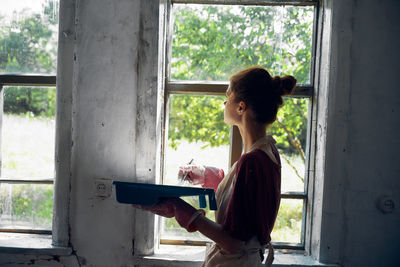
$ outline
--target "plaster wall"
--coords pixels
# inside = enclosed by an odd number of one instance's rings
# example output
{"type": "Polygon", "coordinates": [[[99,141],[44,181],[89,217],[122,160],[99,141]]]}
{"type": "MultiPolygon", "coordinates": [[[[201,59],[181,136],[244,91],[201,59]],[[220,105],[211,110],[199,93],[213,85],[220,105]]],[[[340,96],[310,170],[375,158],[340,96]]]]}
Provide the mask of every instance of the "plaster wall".
{"type": "MultiPolygon", "coordinates": [[[[400,236],[399,226],[400,186],[397,150],[400,146],[398,137],[400,97],[397,83],[400,42],[398,16],[400,9],[400,2],[396,0],[379,1],[375,0],[334,1],[321,1],[327,15],[324,27],[331,30],[323,32],[320,73],[327,75],[320,78],[320,84],[317,116],[318,120],[315,183],[314,224],[312,234],[312,255],[325,262],[338,263],[344,266],[400,266],[396,253],[400,251],[398,243],[400,236]],[[396,206],[394,213],[384,214],[376,208],[376,202],[383,195],[390,196],[394,199],[396,206]]],[[[157,1],[68,0],[76,3],[75,25],[73,41],[73,73],[71,77],[72,107],[72,123],[71,184],[69,196],[69,243],[74,250],[72,256],[30,255],[1,255],[2,266],[24,265],[49,266],[133,266],[132,256],[134,252],[147,254],[152,252],[151,235],[138,235],[141,230],[146,234],[151,228],[148,218],[128,206],[116,204],[113,196],[106,198],[94,197],[94,180],[101,178],[131,180],[135,177],[146,179],[157,176],[157,167],[137,157],[148,146],[154,146],[157,141],[154,131],[158,131],[153,123],[163,118],[157,117],[157,95],[154,90],[157,79],[162,82],[162,77],[156,75],[158,58],[145,54],[158,49],[151,32],[155,25],[149,18],[157,14],[157,1]]],[[[156,147],[154,153],[145,156],[156,159],[156,147]]]]}
{"type": "Polygon", "coordinates": [[[73,138],[70,213],[70,241],[82,265],[101,266],[118,266],[129,265],[132,255],[134,234],[133,229],[134,210],[129,206],[118,204],[113,197],[104,198],[94,197],[94,180],[102,178],[124,180],[132,180],[135,175],[135,151],[137,100],[137,60],[139,21],[139,1],[130,1],[86,0],[77,2],[76,17],[76,34],[73,95],[74,99],[72,118],[73,138]]]}
{"type": "Polygon", "coordinates": [[[400,102],[400,93],[397,77],[399,73],[400,45],[398,14],[400,10],[400,1],[387,1],[364,0],[362,1],[332,1],[331,6],[334,16],[332,20],[331,64],[328,121],[322,216],[320,258],[323,261],[339,263],[344,266],[400,266],[400,261],[398,257],[400,233],[399,227],[400,217],[399,209],[400,201],[400,168],[396,161],[400,142],[397,135],[400,128],[399,112],[400,102]],[[376,206],[382,196],[392,197],[396,207],[393,213],[382,213],[376,206]]]}

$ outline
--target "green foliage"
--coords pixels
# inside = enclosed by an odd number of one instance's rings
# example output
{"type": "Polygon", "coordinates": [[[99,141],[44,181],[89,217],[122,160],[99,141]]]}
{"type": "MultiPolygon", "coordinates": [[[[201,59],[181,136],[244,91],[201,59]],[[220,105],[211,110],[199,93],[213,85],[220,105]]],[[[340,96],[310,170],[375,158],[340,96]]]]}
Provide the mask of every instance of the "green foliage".
{"type": "MultiPolygon", "coordinates": [[[[228,80],[230,76],[240,69],[254,65],[261,65],[267,68],[271,73],[280,74],[287,73],[295,76],[299,83],[309,83],[309,78],[311,55],[311,43],[313,12],[313,7],[241,7],[177,5],[174,9],[175,17],[171,69],[171,79],[182,80],[228,80]]],[[[192,142],[202,141],[212,146],[228,144],[229,140],[229,129],[223,122],[223,100],[219,97],[197,96],[172,96],[170,103],[168,139],[171,146],[175,149],[180,140],[186,140],[192,142]]],[[[286,99],[286,103],[281,109],[278,115],[278,121],[272,125],[270,132],[277,140],[279,148],[286,154],[299,153],[303,161],[307,127],[307,113],[308,101],[304,99],[286,99]]]]}
{"type": "Polygon", "coordinates": [[[31,73],[47,73],[55,70],[55,50],[47,51],[46,47],[51,40],[52,32],[43,22],[40,14],[26,15],[22,13],[17,16],[22,18],[20,20],[14,19],[12,20],[10,26],[2,22],[1,24],[0,39],[0,71],[8,73],[22,73],[26,72],[31,73]]]}
{"type": "Polygon", "coordinates": [[[28,87],[6,87],[3,89],[4,103],[4,112],[8,113],[19,114],[31,113],[34,115],[38,116],[54,117],[55,113],[56,97],[56,92],[55,88],[42,88],[28,87]]]}
{"type": "Polygon", "coordinates": [[[279,213],[275,223],[273,231],[271,234],[272,241],[297,243],[301,243],[301,237],[302,215],[302,207],[303,209],[302,201],[296,200],[282,200],[280,206],[279,213]]]}
{"type": "Polygon", "coordinates": [[[295,223],[302,220],[302,205],[301,201],[296,201],[298,200],[293,201],[283,200],[280,205],[279,214],[275,223],[275,225],[276,229],[285,228],[291,228],[295,227],[295,223]]]}
{"type": "Polygon", "coordinates": [[[53,206],[53,190],[52,186],[19,185],[10,185],[12,190],[0,190],[0,215],[10,211],[13,221],[28,222],[38,225],[43,226],[47,228],[51,226],[53,206]]]}
{"type": "Polygon", "coordinates": [[[177,5],[175,9],[175,18],[171,69],[171,79],[184,80],[228,80],[230,76],[239,70],[252,65],[262,65],[275,74],[288,73],[294,75],[300,83],[307,83],[309,79],[309,71],[311,59],[311,40],[313,7],[250,7],[242,6],[233,8],[226,6],[209,6],[177,5]]]}
{"type": "Polygon", "coordinates": [[[286,154],[291,155],[298,153],[304,161],[304,148],[306,143],[307,125],[308,99],[290,98],[284,99],[284,105],[280,109],[278,113],[277,119],[270,127],[269,131],[276,139],[277,143],[277,147],[281,150],[286,154]]]}
{"type": "Polygon", "coordinates": [[[228,125],[224,123],[223,116],[223,102],[225,98],[220,96],[202,96],[180,95],[174,95],[170,97],[169,117],[170,125],[169,123],[168,135],[171,147],[176,148],[179,141],[184,139],[190,142],[195,142],[199,140],[205,140],[212,146],[216,146],[228,144],[229,140],[229,129],[228,125]]]}
{"type": "MultiPolygon", "coordinates": [[[[7,73],[54,73],[56,69],[57,37],[58,11],[58,2],[48,1],[43,7],[43,13],[31,14],[27,8],[13,15],[10,22],[4,17],[0,17],[0,72],[7,73]]],[[[34,115],[49,116],[54,116],[55,110],[55,92],[54,88],[43,88],[37,89],[29,87],[6,87],[4,90],[4,111],[10,113],[29,113],[34,115]]]]}

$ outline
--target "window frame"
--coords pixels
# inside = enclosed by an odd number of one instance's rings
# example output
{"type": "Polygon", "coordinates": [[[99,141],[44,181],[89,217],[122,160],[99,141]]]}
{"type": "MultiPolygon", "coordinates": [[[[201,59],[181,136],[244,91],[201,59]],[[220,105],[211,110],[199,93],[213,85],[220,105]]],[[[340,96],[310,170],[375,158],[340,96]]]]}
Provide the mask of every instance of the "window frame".
{"type": "MultiPolygon", "coordinates": [[[[293,6],[314,6],[314,14],[311,45],[310,80],[310,84],[301,85],[297,85],[294,93],[289,98],[308,98],[307,135],[305,151],[306,155],[304,185],[304,192],[285,192],[281,193],[281,199],[294,199],[303,200],[302,222],[301,239],[301,243],[271,242],[274,247],[280,249],[303,250],[309,249],[311,237],[311,225],[313,202],[312,203],[313,190],[315,151],[316,117],[316,103],[315,99],[316,85],[316,63],[317,43],[319,31],[319,20],[320,0],[261,0],[197,0],[168,0],[166,11],[166,21],[167,27],[164,38],[166,39],[165,54],[164,108],[163,143],[163,147],[165,147],[167,135],[168,121],[168,102],[170,94],[201,95],[225,95],[228,86],[228,82],[190,81],[170,80],[171,74],[171,67],[173,24],[172,7],[173,4],[202,4],[225,5],[237,5],[280,6],[288,5],[293,6]]],[[[230,138],[229,164],[230,166],[240,157],[242,149],[241,138],[237,127],[231,127],[230,138]]],[[[204,241],[180,240],[160,239],[160,244],[181,245],[190,245],[201,246],[207,243],[204,241]]],[[[165,163],[162,155],[162,165],[165,163]]]]}
{"type": "MultiPolygon", "coordinates": [[[[56,75],[28,75],[20,74],[22,75],[0,74],[0,102],[1,100],[0,108],[1,106],[0,115],[0,132],[2,131],[3,117],[3,86],[20,86],[43,87],[56,87],[56,75]]],[[[52,184],[54,189],[54,183],[55,177],[51,178],[31,179],[28,177],[20,179],[14,179],[4,178],[0,176],[0,185],[1,183],[8,184],[52,184]]],[[[42,230],[26,228],[20,229],[4,228],[0,228],[0,232],[17,233],[43,234],[50,235],[52,234],[52,230],[42,230]]],[[[0,153],[0,169],[2,165],[2,153],[0,153]]],[[[0,150],[2,146],[2,136],[0,133],[0,150]]],[[[0,170],[0,174],[1,176],[1,168],[0,170]]]]}
{"type": "Polygon", "coordinates": [[[58,1],[58,20],[57,64],[56,73],[51,75],[41,74],[0,74],[0,89],[1,105],[0,124],[2,121],[3,108],[2,87],[5,85],[13,85],[20,84],[24,86],[29,86],[56,87],[55,141],[55,176],[52,181],[53,185],[53,210],[52,227],[51,231],[42,232],[37,230],[32,231],[35,234],[44,234],[52,236],[52,245],[60,247],[69,247],[70,243],[69,210],[71,170],[72,138],[72,122],[73,86],[74,46],[76,38],[75,19],[76,9],[76,5],[75,1],[58,1]]]}

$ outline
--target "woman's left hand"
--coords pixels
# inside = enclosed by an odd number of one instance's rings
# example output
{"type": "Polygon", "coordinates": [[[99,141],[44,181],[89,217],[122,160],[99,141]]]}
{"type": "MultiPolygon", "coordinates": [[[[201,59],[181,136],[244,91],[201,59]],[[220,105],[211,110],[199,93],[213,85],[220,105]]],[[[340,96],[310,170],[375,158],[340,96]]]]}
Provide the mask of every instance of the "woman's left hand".
{"type": "Polygon", "coordinates": [[[158,203],[154,205],[150,206],[136,205],[132,205],[133,207],[144,210],[149,211],[157,215],[165,217],[170,218],[174,217],[181,227],[185,228],[189,232],[193,232],[198,230],[192,224],[198,216],[205,214],[204,210],[197,210],[192,206],[183,200],[179,198],[169,198],[167,199],[163,199],[158,203]]]}

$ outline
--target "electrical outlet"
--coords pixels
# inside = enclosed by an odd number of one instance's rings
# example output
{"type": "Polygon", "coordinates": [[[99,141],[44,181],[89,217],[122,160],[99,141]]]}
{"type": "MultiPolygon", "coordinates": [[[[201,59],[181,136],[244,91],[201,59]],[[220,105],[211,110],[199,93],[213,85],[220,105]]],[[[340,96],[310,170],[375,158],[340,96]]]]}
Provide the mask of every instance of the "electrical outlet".
{"type": "Polygon", "coordinates": [[[112,185],[112,181],[109,179],[95,179],[94,182],[94,195],[97,197],[106,198],[111,196],[112,185]]]}

